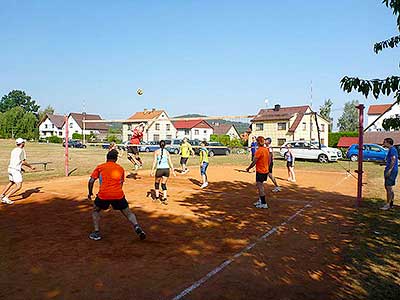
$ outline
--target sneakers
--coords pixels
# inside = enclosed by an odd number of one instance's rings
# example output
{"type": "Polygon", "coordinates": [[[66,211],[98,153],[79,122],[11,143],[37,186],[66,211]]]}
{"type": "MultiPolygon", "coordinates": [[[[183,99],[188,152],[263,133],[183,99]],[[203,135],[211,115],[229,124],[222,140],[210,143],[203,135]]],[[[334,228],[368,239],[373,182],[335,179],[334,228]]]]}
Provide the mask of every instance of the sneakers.
{"type": "Polygon", "coordinates": [[[268,205],[265,203],[266,204],[261,204],[261,201],[257,206],[256,204],[256,208],[264,209],[268,209],[268,205]]]}
{"type": "Polygon", "coordinates": [[[160,200],[161,204],[168,205],[168,199],[166,198],[160,198],[160,200]]]}
{"type": "Polygon", "coordinates": [[[2,203],[10,205],[14,203],[15,202],[9,199],[5,196],[4,196],[1,201],[2,203]]]}
{"type": "Polygon", "coordinates": [[[96,241],[99,240],[103,239],[102,238],[101,235],[99,231],[93,231],[93,232],[89,234],[89,238],[96,241]]]}
{"type": "Polygon", "coordinates": [[[136,227],[135,225],[135,231],[137,235],[138,235],[141,240],[144,240],[146,238],[146,234],[145,233],[138,224],[136,227]]]}
{"type": "Polygon", "coordinates": [[[208,186],[208,182],[203,183],[200,187],[200,188],[204,188],[208,186]]]}
{"type": "Polygon", "coordinates": [[[259,200],[255,202],[252,204],[255,206],[257,206],[261,204],[261,201],[259,200]]]}
{"type": "Polygon", "coordinates": [[[391,207],[392,206],[388,203],[386,204],[382,207],[381,206],[381,210],[389,210],[391,207]]]}
{"type": "Polygon", "coordinates": [[[189,169],[187,169],[181,172],[183,173],[180,174],[187,174],[189,171],[189,169]]]}
{"type": "Polygon", "coordinates": [[[273,193],[278,192],[279,192],[283,189],[282,188],[277,186],[277,188],[276,186],[273,190],[272,188],[272,192],[275,192],[273,193]]]}

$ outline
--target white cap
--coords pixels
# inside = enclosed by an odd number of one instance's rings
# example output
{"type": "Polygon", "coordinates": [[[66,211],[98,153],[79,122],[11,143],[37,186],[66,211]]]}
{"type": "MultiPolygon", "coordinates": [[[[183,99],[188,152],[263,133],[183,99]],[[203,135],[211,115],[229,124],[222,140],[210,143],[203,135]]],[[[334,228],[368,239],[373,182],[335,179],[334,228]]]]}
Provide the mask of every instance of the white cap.
{"type": "Polygon", "coordinates": [[[25,140],[21,138],[17,138],[16,140],[16,144],[18,145],[26,142],[25,141],[25,140]]]}

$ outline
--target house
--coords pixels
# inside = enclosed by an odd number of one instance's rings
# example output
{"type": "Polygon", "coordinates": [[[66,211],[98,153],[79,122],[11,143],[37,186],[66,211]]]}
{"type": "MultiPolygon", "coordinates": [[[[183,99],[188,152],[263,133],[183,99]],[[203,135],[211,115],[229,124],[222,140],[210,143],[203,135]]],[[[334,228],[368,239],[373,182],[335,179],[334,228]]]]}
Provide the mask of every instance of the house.
{"type": "Polygon", "coordinates": [[[177,138],[182,139],[186,137],[191,140],[202,140],[209,141],[210,137],[213,133],[213,127],[209,123],[204,120],[199,119],[197,120],[184,120],[174,121],[174,125],[177,130],[177,138]]]}
{"type": "Polygon", "coordinates": [[[107,137],[108,131],[108,124],[100,122],[96,123],[92,122],[83,124],[83,120],[103,120],[100,116],[95,114],[79,113],[70,113],[68,117],[68,124],[64,124],[63,129],[65,132],[65,126],[68,125],[68,136],[71,140],[73,134],[75,133],[89,135],[94,134],[98,140],[103,140],[107,137]]]}
{"type": "Polygon", "coordinates": [[[229,135],[231,140],[236,139],[240,139],[240,135],[238,131],[234,125],[232,124],[221,124],[217,122],[214,122],[212,125],[214,132],[215,135],[229,135]]]}
{"type": "Polygon", "coordinates": [[[40,138],[44,138],[52,136],[57,136],[61,138],[65,137],[64,136],[63,126],[65,122],[65,116],[61,115],[51,114],[47,113],[45,117],[41,122],[39,125],[39,136],[40,138]]]}
{"type": "Polygon", "coordinates": [[[144,111],[137,112],[131,116],[124,122],[122,127],[123,133],[123,141],[129,141],[132,136],[133,131],[135,127],[141,123],[145,123],[145,131],[143,137],[144,142],[156,141],[165,140],[171,140],[175,138],[177,133],[176,129],[167,114],[164,110],[158,110],[154,109],[150,110],[144,109],[144,111]]]}
{"type": "Polygon", "coordinates": [[[400,117],[400,104],[395,104],[391,109],[389,108],[393,105],[391,104],[382,104],[378,105],[371,105],[368,110],[367,115],[367,126],[370,126],[380,115],[384,114],[375,124],[368,129],[368,131],[385,131],[382,125],[384,120],[384,119],[392,117],[400,117]]]}
{"type": "MultiPolygon", "coordinates": [[[[286,141],[299,140],[304,140],[313,141],[318,140],[318,134],[314,114],[309,105],[290,107],[282,107],[279,105],[275,105],[275,107],[271,109],[261,109],[255,117],[251,121],[252,136],[259,136],[270,137],[272,140],[272,146],[275,147],[283,145],[286,141]]],[[[328,134],[329,122],[317,114],[318,126],[319,126],[321,142],[323,144],[328,145],[328,134]]]]}

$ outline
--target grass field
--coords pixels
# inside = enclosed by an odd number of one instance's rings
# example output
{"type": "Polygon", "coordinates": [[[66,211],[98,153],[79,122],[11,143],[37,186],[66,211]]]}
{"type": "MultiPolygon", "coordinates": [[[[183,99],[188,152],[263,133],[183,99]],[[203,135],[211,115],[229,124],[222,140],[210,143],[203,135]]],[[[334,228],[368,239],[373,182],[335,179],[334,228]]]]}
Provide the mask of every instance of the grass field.
{"type": "MultiPolygon", "coordinates": [[[[70,170],[76,169],[68,179],[64,177],[64,151],[61,145],[28,143],[26,149],[29,162],[52,161],[49,171],[26,172],[23,191],[13,206],[0,205],[0,298],[7,299],[171,299],[222,263],[233,257],[233,261],[222,270],[181,299],[397,299],[400,292],[400,208],[385,212],[379,210],[384,198],[382,173],[383,167],[370,163],[365,163],[364,200],[360,208],[354,209],[356,187],[354,178],[346,175],[346,168],[354,172],[357,164],[345,162],[325,164],[298,161],[295,165],[299,183],[293,185],[285,181],[286,175],[283,161],[275,160],[276,176],[284,189],[282,193],[269,195],[270,210],[263,211],[252,209],[252,203],[256,197],[253,174],[235,172],[236,168],[245,168],[250,160],[244,154],[210,158],[210,187],[206,190],[200,190],[197,185],[199,179],[197,158],[190,159],[191,172],[186,176],[172,177],[169,185],[170,203],[167,207],[154,203],[145,196],[154,181],[148,174],[153,155],[143,153],[145,168],[139,172],[141,179],[128,179],[124,188],[128,199],[134,200],[131,206],[150,237],[143,244],[132,238],[126,223],[118,213],[107,212],[102,220],[105,238],[98,244],[87,239],[87,234],[91,229],[90,206],[85,199],[87,178],[95,166],[104,161],[106,151],[98,148],[70,149],[70,170]],[[238,255],[242,249],[253,243],[254,247],[238,255]],[[258,238],[266,232],[272,232],[263,240],[258,238]],[[118,253],[121,257],[115,258],[107,253],[118,253]]],[[[0,140],[0,184],[6,183],[9,154],[13,146],[11,141],[0,140]]],[[[124,157],[118,162],[128,171],[132,166],[124,157]]],[[[172,155],[176,168],[179,157],[172,155]]],[[[397,200],[400,192],[396,187],[397,200]]]]}

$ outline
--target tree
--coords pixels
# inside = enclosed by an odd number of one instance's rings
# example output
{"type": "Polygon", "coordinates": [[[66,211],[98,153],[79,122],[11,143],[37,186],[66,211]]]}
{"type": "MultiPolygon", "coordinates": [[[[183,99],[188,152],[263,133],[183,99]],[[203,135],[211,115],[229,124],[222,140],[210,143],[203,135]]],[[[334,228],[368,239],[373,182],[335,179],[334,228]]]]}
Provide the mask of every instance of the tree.
{"type": "Polygon", "coordinates": [[[15,107],[20,107],[26,112],[28,112],[37,113],[40,107],[40,106],[36,104],[36,101],[32,100],[30,96],[26,95],[27,94],[23,91],[17,90],[12,90],[8,95],[4,95],[1,99],[0,104],[0,112],[6,112],[15,107]]]}
{"type": "Polygon", "coordinates": [[[320,109],[319,114],[328,121],[330,122],[329,125],[328,131],[331,132],[332,130],[333,118],[331,118],[331,114],[333,102],[329,99],[327,99],[321,107],[320,105],[320,109]]]}
{"type": "Polygon", "coordinates": [[[400,118],[398,117],[391,117],[383,120],[382,126],[386,131],[395,130],[400,130],[400,118]]]}
{"type": "Polygon", "coordinates": [[[39,112],[38,116],[39,122],[42,122],[44,119],[47,113],[48,114],[54,114],[55,110],[54,108],[49,105],[43,110],[39,110],[39,112]]]}
{"type": "Polygon", "coordinates": [[[10,138],[21,137],[27,139],[35,139],[38,137],[37,120],[36,116],[32,113],[24,111],[22,107],[14,107],[4,113],[0,113],[0,138],[10,138]]]}
{"type": "MultiPolygon", "coordinates": [[[[341,81],[341,88],[345,91],[349,93],[353,91],[353,90],[363,94],[366,98],[371,92],[373,96],[376,100],[381,94],[386,96],[393,95],[397,102],[400,102],[400,77],[396,76],[391,76],[384,79],[371,79],[373,80],[362,79],[355,77],[351,77],[345,76],[341,81]]],[[[377,54],[383,50],[389,48],[394,48],[398,46],[400,42],[400,34],[389,39],[374,44],[374,52],[377,54]]],[[[393,15],[397,17],[397,28],[400,32],[400,0],[383,0],[382,4],[383,3],[393,11],[393,15]]]]}
{"type": "Polygon", "coordinates": [[[338,119],[338,123],[339,131],[356,131],[358,127],[358,111],[356,107],[358,105],[358,101],[357,100],[353,100],[353,101],[346,102],[344,106],[344,110],[342,116],[338,119]]]}

